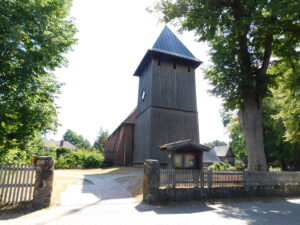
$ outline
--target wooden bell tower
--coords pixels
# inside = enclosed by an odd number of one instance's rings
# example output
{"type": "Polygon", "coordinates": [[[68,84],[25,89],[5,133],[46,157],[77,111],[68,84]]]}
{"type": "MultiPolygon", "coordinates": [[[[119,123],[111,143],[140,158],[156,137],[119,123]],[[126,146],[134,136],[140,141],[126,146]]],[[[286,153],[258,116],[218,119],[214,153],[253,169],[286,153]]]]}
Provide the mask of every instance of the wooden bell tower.
{"type": "Polygon", "coordinates": [[[133,163],[138,164],[143,163],[147,159],[155,159],[159,160],[160,164],[167,164],[167,156],[166,151],[161,151],[159,147],[164,144],[184,140],[189,140],[195,143],[199,143],[199,138],[198,119],[196,97],[195,70],[201,63],[182,43],[172,32],[167,26],[163,30],[152,48],[148,50],[135,72],[134,75],[139,77],[138,101],[136,115],[136,121],[134,137],[133,163]]]}

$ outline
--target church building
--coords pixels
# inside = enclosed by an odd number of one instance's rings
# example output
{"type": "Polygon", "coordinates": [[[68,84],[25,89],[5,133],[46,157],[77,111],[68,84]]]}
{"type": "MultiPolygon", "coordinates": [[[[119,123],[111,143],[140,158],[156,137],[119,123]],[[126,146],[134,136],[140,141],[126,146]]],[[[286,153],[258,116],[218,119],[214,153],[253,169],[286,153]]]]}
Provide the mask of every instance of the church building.
{"type": "Polygon", "coordinates": [[[201,63],[184,45],[166,25],[152,48],[147,51],[133,75],[139,78],[139,83],[137,107],[111,135],[108,140],[105,147],[105,155],[110,158],[118,165],[123,165],[142,164],[147,159],[155,159],[159,160],[160,164],[167,164],[167,152],[161,150],[161,146],[168,144],[186,140],[190,143],[194,143],[208,151],[206,147],[199,144],[199,136],[198,119],[196,95],[195,70],[201,63]]]}

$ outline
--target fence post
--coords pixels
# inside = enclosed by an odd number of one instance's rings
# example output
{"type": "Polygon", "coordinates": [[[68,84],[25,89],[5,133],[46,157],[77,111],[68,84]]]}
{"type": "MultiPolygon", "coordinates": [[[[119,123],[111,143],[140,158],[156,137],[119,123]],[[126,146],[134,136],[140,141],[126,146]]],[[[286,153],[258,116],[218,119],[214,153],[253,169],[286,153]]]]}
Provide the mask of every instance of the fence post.
{"type": "Polygon", "coordinates": [[[176,170],[177,169],[173,168],[171,169],[170,169],[172,176],[171,175],[172,179],[172,188],[176,188],[177,183],[176,174],[176,170]]]}
{"type": "Polygon", "coordinates": [[[158,160],[155,160],[147,159],[144,164],[144,168],[143,185],[143,201],[147,203],[155,203],[159,200],[158,199],[157,193],[159,188],[160,182],[160,166],[158,162],[158,160]]]}
{"type": "Polygon", "coordinates": [[[200,177],[201,181],[200,179],[201,187],[202,188],[204,188],[205,184],[204,170],[205,169],[201,169],[200,173],[200,177]]]}
{"type": "Polygon", "coordinates": [[[193,186],[197,188],[197,187],[201,186],[200,181],[200,170],[196,169],[198,170],[194,169],[191,169],[192,174],[193,178],[193,186]]]}
{"type": "Polygon", "coordinates": [[[213,180],[213,171],[212,170],[208,170],[207,173],[207,182],[208,188],[212,188],[213,180]]]}
{"type": "Polygon", "coordinates": [[[51,198],[53,184],[54,168],[54,160],[52,156],[41,156],[37,158],[35,165],[36,176],[35,181],[34,188],[33,201],[34,205],[35,205],[39,207],[46,207],[50,206],[50,202],[51,198]]]}
{"type": "Polygon", "coordinates": [[[243,174],[243,185],[245,190],[248,191],[248,171],[245,171],[244,169],[243,174]]]}

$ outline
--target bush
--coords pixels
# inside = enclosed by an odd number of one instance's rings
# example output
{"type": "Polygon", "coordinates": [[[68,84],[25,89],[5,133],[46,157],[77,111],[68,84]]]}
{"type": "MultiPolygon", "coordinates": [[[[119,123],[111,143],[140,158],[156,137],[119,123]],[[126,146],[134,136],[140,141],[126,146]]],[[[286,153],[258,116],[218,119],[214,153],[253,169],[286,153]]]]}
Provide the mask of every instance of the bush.
{"type": "MultiPolygon", "coordinates": [[[[15,149],[11,149],[5,154],[1,157],[0,158],[0,163],[2,163],[2,162],[11,164],[16,163],[24,162],[26,159],[26,152],[21,150],[18,148],[13,148],[15,149]]],[[[0,151],[2,150],[0,147],[0,151]]]]}
{"type": "Polygon", "coordinates": [[[208,170],[224,171],[232,171],[236,170],[236,168],[232,166],[226,161],[224,162],[219,162],[213,163],[210,167],[209,165],[208,170]]]}
{"type": "Polygon", "coordinates": [[[269,169],[270,172],[280,172],[283,170],[279,167],[274,167],[270,166],[269,169]]]}
{"type": "Polygon", "coordinates": [[[104,158],[102,154],[92,154],[94,155],[89,155],[84,158],[83,164],[83,168],[98,168],[102,167],[104,160],[104,158]]]}
{"type": "Polygon", "coordinates": [[[60,148],[56,148],[56,158],[58,158],[62,155],[64,155],[71,152],[71,150],[67,148],[63,147],[58,147],[60,148]]]}
{"type": "Polygon", "coordinates": [[[80,150],[71,150],[63,148],[59,148],[57,152],[56,153],[56,161],[55,168],[75,168],[81,166],[79,167],[86,168],[94,168],[107,167],[112,166],[112,164],[111,160],[107,159],[105,159],[104,154],[96,150],[91,151],[82,149],[80,150]]]}
{"type": "Polygon", "coordinates": [[[113,165],[113,161],[111,159],[105,158],[103,162],[102,167],[112,167],[113,165]]]}

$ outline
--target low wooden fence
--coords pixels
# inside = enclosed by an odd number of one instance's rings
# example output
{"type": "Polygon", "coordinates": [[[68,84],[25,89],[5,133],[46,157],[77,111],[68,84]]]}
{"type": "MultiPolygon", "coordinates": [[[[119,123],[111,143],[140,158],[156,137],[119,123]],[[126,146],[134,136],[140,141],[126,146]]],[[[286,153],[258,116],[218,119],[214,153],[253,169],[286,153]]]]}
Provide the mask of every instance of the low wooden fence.
{"type": "Polygon", "coordinates": [[[183,169],[178,169],[160,168],[160,187],[184,188],[191,187],[211,188],[214,187],[234,187],[249,186],[266,185],[270,185],[291,184],[296,185],[300,184],[300,172],[258,172],[236,171],[215,171],[207,170],[183,169]]]}
{"type": "Polygon", "coordinates": [[[178,169],[160,168],[158,160],[154,160],[148,159],[144,164],[143,191],[143,201],[147,203],[162,203],[176,201],[191,201],[224,198],[235,198],[259,196],[300,196],[300,172],[259,172],[237,171],[218,171],[187,169],[178,169]]]}
{"type": "Polygon", "coordinates": [[[33,195],[35,179],[35,165],[16,165],[2,164],[0,167],[0,202],[5,203],[28,201],[33,200],[33,195]]]}

